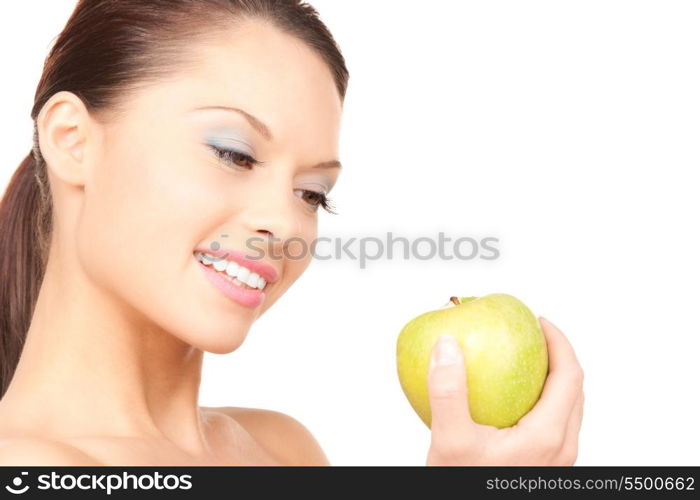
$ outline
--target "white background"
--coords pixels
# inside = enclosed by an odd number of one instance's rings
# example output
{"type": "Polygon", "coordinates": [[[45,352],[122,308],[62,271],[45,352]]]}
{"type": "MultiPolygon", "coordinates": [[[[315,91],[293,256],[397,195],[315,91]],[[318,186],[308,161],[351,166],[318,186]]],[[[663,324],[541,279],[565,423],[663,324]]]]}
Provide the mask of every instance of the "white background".
{"type": "MultiPolygon", "coordinates": [[[[341,45],[351,71],[340,157],[346,167],[333,195],[340,216],[321,216],[321,235],[348,237],[393,234],[406,237],[435,236],[440,229],[450,236],[498,236],[501,259],[494,261],[380,260],[362,270],[351,260],[316,262],[279,303],[259,320],[240,349],[228,355],[207,355],[201,403],[210,406],[250,406],[274,409],[293,415],[314,433],[334,465],[423,465],[431,436],[405,400],[396,376],[395,343],[400,328],[415,315],[443,305],[450,295],[513,294],[563,329],[574,345],[585,372],[586,403],[578,465],[700,464],[698,291],[700,243],[698,186],[700,115],[700,3],[692,1],[464,1],[314,0],[315,5],[341,45]]],[[[3,187],[31,147],[30,111],[45,55],[75,5],[75,0],[34,0],[1,7],[0,48],[3,65],[0,182],[3,187]]]]}

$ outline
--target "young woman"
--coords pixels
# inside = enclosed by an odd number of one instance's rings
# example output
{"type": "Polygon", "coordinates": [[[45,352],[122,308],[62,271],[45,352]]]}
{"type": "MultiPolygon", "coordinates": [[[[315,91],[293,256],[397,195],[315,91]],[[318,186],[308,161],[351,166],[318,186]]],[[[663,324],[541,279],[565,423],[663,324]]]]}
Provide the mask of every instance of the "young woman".
{"type": "MultiPolygon", "coordinates": [[[[228,353],[241,346],[252,324],[301,276],[312,257],[273,259],[267,255],[300,255],[287,247],[316,238],[318,210],[329,209],[327,197],[339,175],[338,138],[348,73],[340,50],[312,7],[296,0],[81,0],[48,56],[31,115],[35,123],[34,146],[9,183],[0,207],[1,337],[0,464],[90,465],[327,464],[326,456],[310,432],[294,418],[278,412],[238,407],[206,408],[197,405],[203,352],[228,353]],[[253,238],[268,252],[262,259],[245,257],[253,238]]],[[[429,383],[433,421],[427,464],[569,464],[576,458],[583,399],[581,370],[565,337],[552,324],[542,322],[550,354],[550,371],[540,402],[514,427],[500,430],[471,422],[467,405],[463,360],[448,338],[434,349],[429,383]]]]}

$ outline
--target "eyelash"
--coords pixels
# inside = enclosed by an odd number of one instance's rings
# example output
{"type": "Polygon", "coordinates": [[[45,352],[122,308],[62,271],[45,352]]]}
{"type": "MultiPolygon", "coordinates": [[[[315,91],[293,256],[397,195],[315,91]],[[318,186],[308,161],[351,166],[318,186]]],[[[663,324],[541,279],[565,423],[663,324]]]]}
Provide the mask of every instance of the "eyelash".
{"type": "Polygon", "coordinates": [[[250,170],[253,166],[262,164],[263,162],[257,160],[247,154],[234,150],[220,148],[216,146],[210,145],[209,146],[219,158],[228,164],[237,167],[250,170]],[[246,167],[235,162],[243,160],[247,163],[246,167]]]}
{"type": "MultiPolygon", "coordinates": [[[[250,170],[255,166],[265,163],[258,160],[245,153],[234,150],[220,148],[212,145],[208,145],[218,157],[232,168],[240,168],[250,170]],[[240,165],[236,162],[244,159],[246,166],[240,165]]],[[[315,210],[320,206],[329,213],[336,214],[333,207],[332,202],[324,193],[310,190],[301,190],[304,196],[311,196],[315,200],[311,203],[306,202],[315,210]]]]}

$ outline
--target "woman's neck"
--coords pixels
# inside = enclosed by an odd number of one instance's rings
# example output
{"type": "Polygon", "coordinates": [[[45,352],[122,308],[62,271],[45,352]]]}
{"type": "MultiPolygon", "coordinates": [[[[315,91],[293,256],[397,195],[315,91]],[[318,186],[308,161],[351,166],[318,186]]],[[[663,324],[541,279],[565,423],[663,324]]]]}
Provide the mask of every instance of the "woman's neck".
{"type": "Polygon", "coordinates": [[[0,404],[3,426],[10,424],[22,431],[37,432],[55,438],[72,438],[84,436],[127,436],[165,439],[195,455],[206,453],[208,448],[203,431],[198,399],[203,353],[154,325],[146,323],[134,308],[119,302],[115,296],[93,284],[75,262],[61,260],[60,253],[52,249],[49,261],[20,360],[10,385],[0,404]]]}

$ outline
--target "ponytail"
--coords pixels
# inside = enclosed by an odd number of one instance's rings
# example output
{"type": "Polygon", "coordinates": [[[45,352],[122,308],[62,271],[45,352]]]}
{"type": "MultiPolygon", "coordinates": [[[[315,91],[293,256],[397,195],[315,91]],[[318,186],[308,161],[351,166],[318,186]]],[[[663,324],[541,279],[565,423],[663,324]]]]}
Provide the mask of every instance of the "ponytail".
{"type": "Polygon", "coordinates": [[[51,201],[45,166],[36,146],[35,150],[29,153],[12,177],[0,203],[0,317],[0,399],[4,395],[16,369],[30,323],[44,273],[50,237],[51,219],[51,201]]]}

